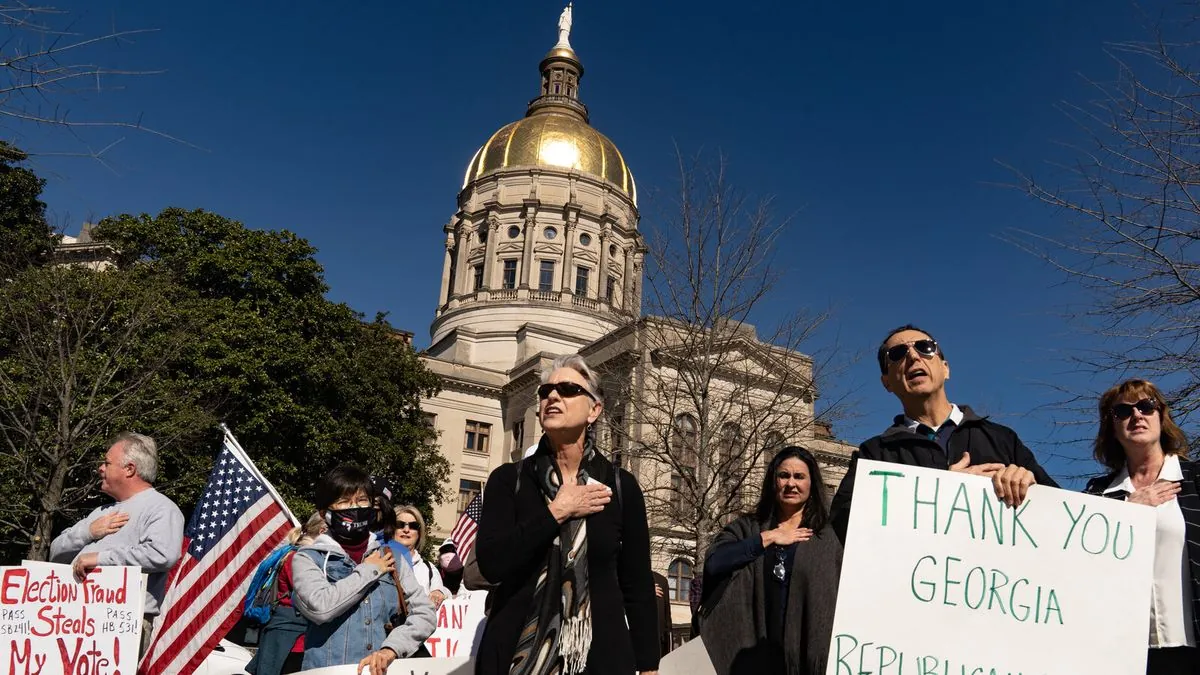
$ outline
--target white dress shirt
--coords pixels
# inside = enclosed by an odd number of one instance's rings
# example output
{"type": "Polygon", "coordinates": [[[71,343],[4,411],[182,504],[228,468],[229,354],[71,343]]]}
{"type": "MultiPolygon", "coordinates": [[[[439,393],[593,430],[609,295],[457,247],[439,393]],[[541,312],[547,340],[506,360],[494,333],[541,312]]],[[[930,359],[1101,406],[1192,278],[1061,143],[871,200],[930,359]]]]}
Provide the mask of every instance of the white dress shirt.
{"type": "MultiPolygon", "coordinates": [[[[956,426],[960,426],[964,418],[964,414],[956,404],[952,404],[951,410],[947,419],[931,429],[935,433],[947,422],[953,422],[956,426]]],[[[916,433],[921,423],[908,417],[907,415],[903,415],[903,420],[904,426],[910,431],[916,433]]]]}
{"type": "MultiPolygon", "coordinates": [[[[1173,499],[1156,507],[1157,515],[1149,640],[1149,646],[1158,648],[1196,646],[1193,624],[1191,577],[1186,551],[1186,524],[1177,499],[1173,499]]],[[[1174,455],[1167,455],[1157,479],[1177,482],[1183,479],[1178,457],[1174,455]]],[[[1134,489],[1127,468],[1123,468],[1105,490],[1105,494],[1120,490],[1132,493],[1134,489]]]]}

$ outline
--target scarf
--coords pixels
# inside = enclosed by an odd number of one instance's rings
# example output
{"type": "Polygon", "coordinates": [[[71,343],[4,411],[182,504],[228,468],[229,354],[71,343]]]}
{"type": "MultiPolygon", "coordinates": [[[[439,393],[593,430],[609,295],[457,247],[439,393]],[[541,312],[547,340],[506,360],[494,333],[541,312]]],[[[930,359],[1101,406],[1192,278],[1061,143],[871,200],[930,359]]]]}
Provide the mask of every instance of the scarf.
{"type": "MultiPolygon", "coordinates": [[[[586,667],[592,636],[590,592],[587,573],[587,524],[585,519],[567,519],[562,524],[538,575],[530,611],[523,626],[510,668],[510,675],[543,675],[560,672],[564,675],[579,675],[586,667]]],[[[547,437],[543,436],[536,453],[530,459],[536,482],[546,502],[553,500],[563,482],[547,437]]],[[[608,484],[612,471],[611,464],[596,450],[589,436],[585,441],[584,453],[577,476],[577,483],[584,484],[591,478],[608,484]]]]}

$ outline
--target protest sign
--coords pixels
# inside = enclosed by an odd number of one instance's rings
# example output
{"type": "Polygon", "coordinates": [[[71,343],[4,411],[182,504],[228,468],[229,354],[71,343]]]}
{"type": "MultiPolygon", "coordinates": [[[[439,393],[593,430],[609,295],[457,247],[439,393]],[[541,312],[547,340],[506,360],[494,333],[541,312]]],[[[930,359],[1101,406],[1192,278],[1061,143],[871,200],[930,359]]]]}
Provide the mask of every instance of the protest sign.
{"type": "Polygon", "coordinates": [[[835,618],[827,675],[993,674],[1052,675],[1083,672],[1092,675],[1126,675],[1145,671],[1155,530],[1155,509],[1041,486],[1032,487],[1020,508],[1007,508],[995,496],[991,481],[982,477],[888,463],[859,460],[835,618]]]}
{"type": "Polygon", "coordinates": [[[424,642],[431,656],[437,658],[469,657],[474,656],[482,629],[487,591],[465,591],[454,597],[445,600],[437,611],[437,622],[435,632],[424,642]]]}
{"type": "Polygon", "coordinates": [[[714,667],[701,637],[696,637],[661,658],[659,670],[660,675],[717,675],[714,667]]]}
{"type": "MultiPolygon", "coordinates": [[[[411,658],[396,660],[388,667],[387,675],[474,675],[474,665],[472,660],[465,658],[411,658]]],[[[355,665],[343,665],[300,671],[306,675],[361,675],[355,665]]],[[[369,669],[364,669],[361,673],[369,673],[369,669]]]]}
{"type": "Polygon", "coordinates": [[[0,675],[79,675],[135,675],[142,623],[143,599],[140,567],[97,567],[82,583],[75,581],[70,565],[28,562],[22,567],[0,566],[0,675]]]}

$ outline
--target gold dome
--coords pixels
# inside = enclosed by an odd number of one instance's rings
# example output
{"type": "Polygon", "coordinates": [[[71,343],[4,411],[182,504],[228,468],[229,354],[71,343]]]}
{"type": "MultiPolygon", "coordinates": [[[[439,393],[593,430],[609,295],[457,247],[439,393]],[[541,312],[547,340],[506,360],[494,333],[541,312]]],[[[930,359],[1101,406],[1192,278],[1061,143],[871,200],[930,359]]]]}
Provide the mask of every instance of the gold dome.
{"type": "Polygon", "coordinates": [[[535,114],[502,127],[475,154],[466,171],[463,186],[492,171],[511,167],[538,166],[580,171],[608,181],[616,186],[636,203],[636,188],[633,177],[621,154],[613,142],[585,122],[565,114],[535,114]]]}

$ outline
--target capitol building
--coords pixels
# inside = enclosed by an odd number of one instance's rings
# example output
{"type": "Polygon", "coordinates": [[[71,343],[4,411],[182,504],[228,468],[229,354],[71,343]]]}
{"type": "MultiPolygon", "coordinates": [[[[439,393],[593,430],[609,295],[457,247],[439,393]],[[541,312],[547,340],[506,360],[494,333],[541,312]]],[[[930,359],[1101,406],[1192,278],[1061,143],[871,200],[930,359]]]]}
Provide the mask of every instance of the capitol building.
{"type": "MultiPolygon", "coordinates": [[[[570,7],[559,22],[559,40],[539,62],[538,95],[528,103],[524,116],[491,133],[467,163],[455,211],[446,225],[440,290],[423,364],[443,379],[442,392],[420,404],[427,420],[437,430],[440,449],[451,465],[450,499],[435,507],[435,536],[446,536],[471,498],[481,491],[492,469],[518,458],[540,438],[535,392],[541,368],[558,354],[579,352],[603,376],[607,412],[598,425],[599,445],[636,475],[650,504],[663,505],[650,514],[655,570],[669,578],[676,627],[691,621],[687,593],[696,551],[689,543],[689,531],[673,513],[685,507],[680,487],[703,472],[704,458],[692,446],[692,469],[655,452],[666,438],[691,443],[697,436],[697,411],[662,412],[663,406],[635,405],[634,401],[662,400],[645,388],[676,377],[685,357],[671,346],[687,328],[642,314],[642,280],[647,248],[639,229],[638,184],[619,147],[593,126],[580,91],[585,68],[570,43],[570,7]]],[[[723,371],[730,384],[748,379],[737,374],[755,373],[751,383],[716,387],[748,412],[761,405],[784,412],[765,421],[722,425],[722,473],[739,466],[736,508],[751,508],[740,482],[756,499],[763,466],[776,446],[795,443],[812,449],[825,466],[825,482],[836,488],[853,448],[836,440],[816,418],[811,358],[758,341],[753,327],[739,323],[719,342],[723,357],[735,353],[723,371]],[[730,450],[734,448],[756,447],[754,454],[730,450]]]]}

